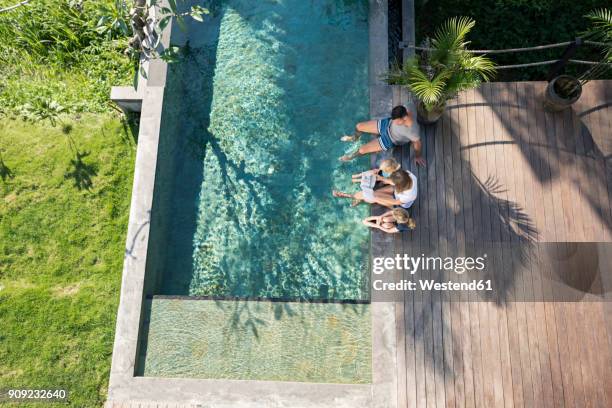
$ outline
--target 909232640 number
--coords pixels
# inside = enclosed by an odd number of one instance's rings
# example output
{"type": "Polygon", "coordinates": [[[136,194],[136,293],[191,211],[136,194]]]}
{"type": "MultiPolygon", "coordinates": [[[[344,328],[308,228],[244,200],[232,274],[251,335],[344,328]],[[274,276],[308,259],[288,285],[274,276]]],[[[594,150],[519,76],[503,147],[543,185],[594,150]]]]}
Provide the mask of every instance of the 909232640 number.
{"type": "Polygon", "coordinates": [[[13,389],[6,389],[0,390],[0,401],[26,401],[31,400],[55,402],[60,401],[66,401],[68,397],[68,392],[63,389],[57,389],[53,388],[45,389],[26,389],[17,388],[13,389]]]}

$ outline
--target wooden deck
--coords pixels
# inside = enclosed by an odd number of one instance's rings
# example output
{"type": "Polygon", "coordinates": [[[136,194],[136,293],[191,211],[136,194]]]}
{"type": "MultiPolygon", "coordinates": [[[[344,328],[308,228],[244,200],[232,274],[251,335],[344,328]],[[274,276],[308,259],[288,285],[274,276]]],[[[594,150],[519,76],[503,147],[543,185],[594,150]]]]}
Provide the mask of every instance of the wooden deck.
{"type": "MultiPolygon", "coordinates": [[[[398,407],[612,407],[612,312],[609,294],[608,301],[556,302],[550,301],[515,301],[527,297],[542,300],[548,288],[532,266],[517,265],[511,261],[523,246],[536,244],[531,256],[538,256],[538,242],[612,242],[612,81],[596,81],[588,84],[581,99],[572,110],[554,114],[543,111],[539,99],[546,83],[534,82],[484,84],[480,89],[463,93],[450,103],[446,113],[437,125],[422,130],[428,167],[416,169],[407,147],[395,153],[419,178],[419,199],[415,205],[416,231],[395,237],[393,252],[419,254],[433,249],[441,256],[461,253],[475,241],[508,258],[492,257],[495,283],[500,284],[505,297],[494,301],[479,301],[470,295],[405,293],[403,303],[396,304],[398,407]]],[[[394,105],[408,100],[407,92],[394,89],[394,105]]],[[[610,291],[610,282],[598,282],[599,288],[610,291]]],[[[372,238],[386,240],[379,232],[372,238]]]]}

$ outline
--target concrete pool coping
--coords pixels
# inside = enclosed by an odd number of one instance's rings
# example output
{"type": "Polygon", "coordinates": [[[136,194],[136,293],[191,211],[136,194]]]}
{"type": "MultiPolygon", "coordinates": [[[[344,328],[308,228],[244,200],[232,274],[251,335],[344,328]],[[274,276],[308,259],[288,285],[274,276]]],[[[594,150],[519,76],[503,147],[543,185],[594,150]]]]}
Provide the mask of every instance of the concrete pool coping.
{"type": "MultiPolygon", "coordinates": [[[[372,324],[372,384],[334,384],[263,381],[139,377],[135,375],[138,358],[139,333],[142,324],[146,287],[145,274],[149,241],[150,223],[157,164],[157,157],[167,66],[159,60],[149,65],[148,80],[143,90],[137,91],[142,97],[140,125],[121,290],[110,376],[107,406],[151,403],[184,404],[203,407],[304,407],[374,407],[395,408],[397,403],[395,303],[376,302],[371,304],[372,324]]],[[[369,81],[371,117],[382,117],[391,110],[391,88],[380,79],[387,69],[388,57],[388,5],[387,0],[369,0],[369,81]]],[[[371,256],[379,256],[385,253],[388,243],[384,240],[371,240],[371,256]]],[[[164,33],[162,44],[168,46],[171,28],[169,24],[164,33]]]]}

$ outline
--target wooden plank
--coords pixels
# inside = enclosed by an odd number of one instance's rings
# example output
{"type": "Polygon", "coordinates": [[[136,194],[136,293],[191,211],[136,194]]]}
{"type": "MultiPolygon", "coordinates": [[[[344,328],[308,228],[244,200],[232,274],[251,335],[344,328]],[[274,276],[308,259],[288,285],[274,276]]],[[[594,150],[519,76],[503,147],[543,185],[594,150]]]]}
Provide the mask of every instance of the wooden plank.
{"type": "MultiPolygon", "coordinates": [[[[599,305],[587,302],[574,303],[573,316],[575,320],[574,325],[582,339],[579,345],[581,357],[581,363],[584,392],[587,406],[605,406],[606,399],[602,377],[603,372],[599,370],[598,358],[595,354],[597,347],[596,333],[598,328],[592,324],[599,305]]],[[[593,224],[592,213],[587,200],[582,200],[583,194],[582,190],[590,181],[585,177],[588,173],[589,161],[586,157],[584,144],[586,135],[579,116],[572,114],[572,136],[575,141],[575,171],[579,177],[575,182],[580,191],[578,199],[581,205],[580,215],[585,228],[584,235],[579,241],[593,239],[592,229],[585,226],[593,224]]],[[[591,104],[593,100],[591,92],[586,92],[573,108],[574,111],[579,113],[587,109],[591,104]]]]}
{"type": "MultiPolygon", "coordinates": [[[[568,335],[571,329],[568,318],[569,310],[568,305],[564,303],[556,302],[554,306],[556,311],[555,314],[559,337],[558,338],[560,352],[559,356],[561,364],[564,383],[565,405],[580,405],[583,400],[583,396],[581,399],[581,373],[577,371],[572,354],[574,344],[568,335]]],[[[557,145],[557,136],[562,130],[558,123],[562,121],[562,115],[556,114],[555,123],[552,124],[553,138],[552,160],[553,166],[558,172],[558,178],[552,180],[554,198],[558,207],[562,207],[564,215],[560,218],[556,220],[556,232],[557,238],[556,251],[567,251],[567,247],[562,243],[568,239],[567,226],[565,218],[565,210],[563,207],[562,190],[561,186],[562,182],[562,174],[558,169],[563,165],[559,162],[560,150],[557,145]]]]}
{"type": "Polygon", "coordinates": [[[612,222],[610,216],[610,202],[608,194],[608,186],[606,180],[606,165],[603,156],[608,155],[612,152],[605,150],[605,142],[610,139],[610,128],[608,122],[609,118],[604,114],[605,96],[605,88],[603,82],[596,81],[588,83],[584,93],[589,103],[587,109],[590,113],[583,117],[591,136],[589,139],[593,154],[593,167],[589,176],[589,191],[587,198],[592,208],[598,219],[594,224],[597,230],[601,235],[597,236],[597,241],[610,241],[610,228],[612,228],[612,222]]]}
{"type": "MultiPolygon", "coordinates": [[[[449,382],[449,376],[452,372],[452,347],[450,336],[448,298],[448,292],[435,292],[434,297],[434,309],[438,308],[439,312],[435,312],[433,316],[441,316],[438,326],[440,339],[440,346],[436,361],[436,375],[440,374],[436,383],[436,403],[437,407],[446,406],[450,400],[454,406],[454,387],[449,382]]],[[[438,225],[439,234],[438,247],[439,254],[444,257],[448,254],[449,228],[448,211],[450,195],[450,186],[452,182],[449,174],[450,163],[452,159],[450,155],[450,114],[447,110],[441,118],[442,126],[442,143],[440,151],[441,157],[438,175],[439,180],[442,181],[440,188],[441,194],[438,195],[438,212],[440,216],[440,221],[438,225]]],[[[442,271],[436,271],[436,280],[440,281],[442,277],[442,271]]],[[[434,330],[436,327],[434,319],[434,330]]]]}
{"type": "MultiPolygon", "coordinates": [[[[540,166],[540,158],[538,154],[538,132],[542,129],[538,129],[538,110],[542,109],[535,96],[533,84],[529,82],[521,83],[522,92],[521,99],[522,112],[526,129],[522,143],[527,145],[526,152],[531,171],[525,185],[526,212],[534,217],[533,221],[537,231],[537,235],[533,237],[534,242],[544,235],[545,222],[543,208],[544,201],[541,183],[539,182],[540,166]]],[[[543,299],[542,281],[543,267],[539,261],[540,255],[539,248],[536,243],[532,249],[532,253],[535,258],[532,269],[533,296],[536,301],[534,305],[535,319],[535,330],[537,355],[531,357],[538,359],[541,381],[542,406],[554,408],[554,399],[553,384],[546,326],[546,314],[544,302],[538,300],[543,299]]]]}
{"type": "MultiPolygon", "coordinates": [[[[405,339],[406,345],[406,368],[407,372],[406,381],[406,405],[410,407],[415,407],[417,399],[416,382],[416,360],[414,306],[414,292],[410,292],[404,291],[404,315],[406,331],[405,339]]],[[[421,173],[411,166],[411,157],[414,156],[414,149],[409,145],[402,146],[401,161],[403,168],[412,168],[413,173],[419,178],[417,185],[419,189],[419,195],[413,209],[413,216],[417,219],[421,219],[420,206],[422,195],[421,173]]],[[[414,254],[420,252],[420,240],[421,236],[419,227],[422,223],[417,223],[417,230],[400,234],[401,247],[402,253],[414,254]]],[[[409,95],[407,89],[403,88],[400,97],[400,103],[406,106],[409,102],[409,95]]],[[[404,275],[404,279],[410,279],[409,273],[405,271],[404,275]]]]}
{"type": "MultiPolygon", "coordinates": [[[[473,225],[473,212],[471,192],[472,186],[472,175],[470,167],[469,155],[470,151],[462,149],[470,144],[470,135],[474,130],[474,123],[470,115],[472,110],[469,106],[469,92],[462,92],[459,96],[459,102],[462,107],[458,113],[458,122],[462,123],[458,151],[460,165],[461,178],[459,182],[462,186],[462,212],[461,223],[457,228],[463,232],[458,240],[459,254],[466,254],[466,246],[474,242],[473,225]]],[[[461,292],[459,297],[462,328],[461,332],[463,380],[462,401],[462,406],[469,407],[475,407],[474,394],[474,387],[471,339],[470,334],[472,326],[470,312],[470,293],[461,292]]]]}
{"type": "MultiPolygon", "coordinates": [[[[419,236],[420,248],[419,253],[427,252],[426,249],[429,245],[429,228],[431,224],[429,213],[431,206],[435,204],[435,195],[430,190],[430,182],[432,166],[433,140],[433,127],[421,127],[421,137],[423,144],[423,155],[427,161],[427,166],[424,170],[419,170],[419,192],[420,198],[417,203],[419,207],[419,216],[416,220],[417,224],[417,232],[419,236]]],[[[432,306],[424,301],[424,297],[422,292],[418,291],[414,296],[415,342],[415,377],[416,399],[414,407],[427,407],[425,354],[423,342],[427,341],[424,334],[425,324],[425,319],[429,314],[432,306]]]]}
{"type": "MultiPolygon", "coordinates": [[[[612,81],[609,80],[602,83],[602,87],[604,88],[604,100],[607,106],[605,110],[601,115],[602,124],[601,125],[604,132],[603,137],[602,150],[606,156],[612,155],[612,138],[609,136],[612,131],[612,81]]],[[[606,180],[608,195],[608,201],[609,205],[607,217],[612,221],[612,160],[609,159],[604,162],[604,176],[606,180]]],[[[605,233],[605,239],[607,243],[612,240],[612,226],[605,233]]]]}
{"type": "MultiPolygon", "coordinates": [[[[563,203],[561,199],[560,175],[559,154],[557,145],[556,136],[559,131],[557,127],[562,117],[563,113],[557,113],[545,112],[545,119],[546,139],[549,147],[548,152],[548,157],[550,168],[550,184],[551,196],[554,203],[552,207],[554,216],[555,233],[555,237],[554,241],[561,242],[567,238],[566,230],[565,213],[563,203]]],[[[574,384],[571,363],[566,356],[570,354],[569,346],[566,334],[568,329],[565,322],[565,313],[564,306],[558,303],[553,303],[555,322],[557,330],[557,334],[556,341],[558,342],[559,352],[558,356],[563,386],[564,406],[575,406],[574,384]]]]}
{"type": "Polygon", "coordinates": [[[515,396],[516,384],[520,384],[520,378],[512,375],[520,372],[521,364],[512,360],[517,347],[517,341],[516,310],[513,304],[507,302],[512,301],[512,286],[515,279],[515,263],[513,257],[511,236],[509,226],[501,220],[509,218],[509,209],[503,205],[503,200],[508,200],[512,186],[509,182],[512,172],[512,164],[508,156],[509,152],[507,121],[507,106],[510,102],[507,97],[507,90],[505,84],[495,84],[492,90],[491,98],[493,113],[491,120],[493,127],[492,137],[493,151],[490,161],[488,175],[493,182],[489,189],[501,191],[487,191],[491,214],[493,249],[494,255],[491,259],[495,273],[495,284],[501,295],[496,301],[502,305],[497,309],[499,353],[500,363],[498,370],[502,388],[502,396],[506,406],[520,406],[522,399],[522,388],[518,388],[519,394],[515,396]]]}
{"type": "MultiPolygon", "coordinates": [[[[406,326],[404,306],[404,293],[395,304],[396,336],[396,350],[397,372],[397,391],[398,407],[407,406],[407,379],[408,373],[406,353],[406,326]]],[[[393,256],[403,252],[402,245],[402,237],[399,235],[393,235],[392,239],[393,245],[393,256]]],[[[397,107],[401,102],[401,87],[397,86],[392,86],[392,105],[397,107]]],[[[391,153],[392,157],[401,163],[402,153],[402,147],[395,147],[391,153]]],[[[404,270],[398,272],[398,279],[404,279],[404,270]]]]}
{"type": "Polygon", "coordinates": [[[538,335],[539,316],[537,308],[538,304],[534,301],[537,296],[535,292],[535,282],[539,273],[537,260],[532,261],[532,257],[536,255],[532,250],[532,241],[538,237],[529,228],[536,225],[533,219],[536,210],[533,205],[533,199],[534,195],[532,182],[534,177],[531,168],[532,164],[529,145],[525,139],[529,137],[530,133],[529,119],[533,116],[532,111],[527,110],[528,105],[526,83],[516,83],[516,95],[518,108],[514,111],[518,130],[513,136],[519,143],[519,149],[527,165],[519,165],[520,169],[517,186],[518,200],[521,204],[526,218],[524,222],[529,224],[526,231],[518,238],[524,248],[530,261],[524,277],[524,294],[526,301],[524,302],[529,340],[529,353],[531,365],[531,372],[534,395],[534,405],[539,406],[544,406],[544,389],[542,368],[540,364],[540,355],[543,346],[538,335]]]}
{"type": "MultiPolygon", "coordinates": [[[[437,176],[439,171],[440,155],[438,151],[441,149],[441,125],[439,124],[428,128],[428,135],[432,135],[428,140],[427,154],[428,170],[429,199],[427,205],[429,229],[429,235],[427,253],[430,253],[438,247],[439,226],[438,225],[438,203],[440,199],[438,196],[438,192],[441,181],[437,176]]],[[[427,407],[436,407],[436,387],[435,374],[434,319],[433,294],[429,292],[422,293],[423,305],[423,312],[421,318],[423,325],[423,331],[426,361],[425,366],[426,371],[425,386],[427,407]]],[[[429,278],[434,277],[432,272],[427,272],[423,275],[429,278]]]]}
{"type": "MultiPolygon", "coordinates": [[[[556,134],[560,157],[562,201],[564,205],[564,210],[569,210],[570,214],[565,215],[569,235],[565,237],[564,241],[574,241],[581,226],[582,219],[577,212],[574,195],[571,183],[571,167],[573,162],[574,142],[570,132],[574,129],[571,120],[572,110],[566,109],[560,119],[563,128],[555,127],[561,132],[556,134]]],[[[579,337],[576,324],[577,314],[576,305],[571,303],[562,304],[567,330],[566,336],[570,347],[570,353],[565,356],[569,361],[571,367],[574,386],[575,403],[580,406],[586,405],[588,395],[587,391],[589,379],[584,377],[587,368],[582,368],[585,364],[584,353],[581,346],[583,339],[579,337]]]]}
{"type": "MultiPolygon", "coordinates": [[[[415,44],[415,15],[414,0],[402,0],[402,40],[410,44],[415,44]]],[[[406,48],[403,52],[404,61],[415,53],[413,48],[406,48]]]]}
{"type": "MultiPolygon", "coordinates": [[[[444,141],[447,116],[444,114],[436,126],[436,157],[437,193],[438,240],[436,242],[436,247],[440,254],[444,254],[446,245],[446,213],[445,184],[444,161],[444,141]]],[[[434,292],[432,295],[432,321],[433,325],[434,357],[434,375],[436,394],[436,405],[438,408],[445,406],[446,398],[444,376],[444,357],[442,328],[443,322],[441,298],[440,293],[434,292]]],[[[433,273],[432,277],[438,275],[433,273]]]]}
{"type": "MultiPolygon", "coordinates": [[[[498,207],[500,223],[501,245],[501,250],[504,275],[504,283],[503,288],[507,295],[505,306],[508,328],[508,335],[510,362],[512,368],[513,394],[514,404],[519,406],[526,405],[529,398],[529,379],[525,378],[527,361],[525,357],[526,346],[522,324],[520,305],[517,300],[522,294],[521,275],[522,271],[521,264],[517,261],[516,248],[518,241],[509,223],[511,214],[510,207],[500,202],[498,207]],[[519,392],[514,396],[518,386],[519,392]]],[[[500,143],[498,161],[501,168],[499,179],[499,199],[509,202],[514,201],[515,187],[514,183],[515,159],[512,155],[515,145],[510,145],[509,128],[512,120],[509,116],[509,104],[515,104],[516,100],[510,100],[509,95],[508,84],[499,84],[498,94],[500,123],[496,136],[496,142],[500,143]]]]}
{"type": "MultiPolygon", "coordinates": [[[[484,407],[482,356],[481,345],[481,331],[479,315],[480,303],[479,294],[470,293],[469,309],[470,313],[470,325],[469,330],[472,367],[472,378],[473,386],[470,393],[466,388],[466,406],[484,407]],[[468,403],[473,400],[473,405],[468,403]]],[[[477,181],[479,149],[471,147],[466,150],[469,163],[469,174],[472,215],[472,237],[471,244],[476,248],[477,244],[482,245],[482,235],[481,195],[477,181]]],[[[472,106],[467,110],[469,126],[469,137],[468,142],[470,146],[477,144],[479,140],[478,134],[483,126],[482,108],[478,106],[482,99],[479,90],[470,90],[467,94],[467,103],[472,106]]]]}
{"type": "Polygon", "coordinates": [[[582,113],[587,110],[591,100],[586,92],[577,102],[573,108],[575,113],[572,117],[573,123],[574,135],[576,139],[576,157],[575,155],[576,172],[578,177],[577,186],[579,193],[576,198],[580,203],[580,213],[583,220],[583,241],[595,241],[600,234],[596,232],[595,222],[597,222],[587,197],[592,194],[589,190],[591,189],[592,183],[589,179],[591,174],[595,171],[595,164],[592,155],[587,153],[593,146],[590,134],[581,117],[582,113]]]}
{"type": "MultiPolygon", "coordinates": [[[[471,346],[473,356],[474,406],[480,408],[485,406],[484,400],[483,369],[483,356],[481,342],[482,334],[484,331],[481,327],[481,322],[483,306],[481,304],[479,294],[472,294],[472,302],[470,303],[471,321],[470,334],[472,339],[471,346]]],[[[483,239],[483,217],[481,211],[481,204],[482,194],[477,179],[482,163],[480,159],[480,148],[474,147],[469,150],[471,176],[471,189],[473,213],[473,224],[474,244],[482,245],[483,239]]],[[[473,90],[468,92],[469,102],[473,106],[470,112],[470,122],[474,122],[474,132],[470,134],[470,144],[475,145],[480,142],[483,132],[484,125],[483,108],[479,105],[483,103],[483,99],[481,93],[481,89],[473,90]]]]}
{"type": "MultiPolygon", "coordinates": [[[[501,352],[503,360],[503,369],[504,397],[506,406],[523,406],[524,393],[521,375],[521,368],[523,364],[520,358],[519,328],[517,321],[517,308],[514,302],[516,281],[518,273],[516,261],[514,255],[511,231],[508,224],[501,223],[500,219],[508,219],[510,214],[508,206],[498,205],[495,209],[497,213],[495,218],[500,242],[496,247],[498,256],[502,264],[495,269],[499,273],[498,286],[502,294],[499,301],[503,306],[498,311],[500,323],[500,335],[503,345],[501,352]]],[[[499,167],[497,177],[499,193],[497,195],[499,199],[508,201],[513,187],[507,178],[512,177],[513,160],[508,157],[509,153],[507,131],[507,119],[508,104],[512,102],[506,99],[507,92],[503,86],[497,85],[496,98],[498,117],[495,123],[496,131],[494,141],[498,144],[496,160],[499,167]]]]}
{"type": "MultiPolygon", "coordinates": [[[[422,347],[422,362],[424,375],[423,380],[417,387],[423,392],[419,396],[418,402],[419,406],[434,407],[436,402],[435,373],[434,339],[433,328],[433,311],[432,296],[431,292],[424,292],[420,294],[421,296],[421,303],[419,308],[415,309],[417,324],[416,329],[423,339],[420,343],[422,347]]],[[[437,216],[436,218],[437,206],[437,195],[436,188],[438,181],[436,177],[435,152],[438,144],[437,139],[437,126],[432,126],[426,129],[427,139],[427,143],[426,158],[428,163],[427,182],[429,187],[426,204],[428,217],[426,221],[429,227],[429,234],[424,240],[426,248],[422,248],[428,254],[429,248],[437,246],[438,235],[437,216]]],[[[429,278],[431,273],[427,271],[423,273],[423,278],[429,278]]],[[[420,361],[417,366],[421,365],[420,361]]]]}
{"type": "Polygon", "coordinates": [[[493,285],[501,296],[495,299],[495,303],[489,305],[491,318],[496,326],[491,328],[495,347],[494,356],[496,364],[491,367],[492,372],[487,375],[494,375],[495,381],[495,396],[498,405],[513,406],[513,400],[511,379],[508,373],[509,364],[507,311],[504,305],[505,300],[503,294],[507,292],[505,278],[509,270],[509,265],[502,251],[502,242],[507,235],[500,225],[501,208],[499,208],[495,194],[491,189],[491,181],[505,182],[503,147],[503,137],[504,127],[501,121],[501,112],[500,89],[499,84],[490,84],[487,98],[489,105],[488,114],[484,119],[489,122],[486,127],[486,140],[487,146],[485,159],[487,164],[485,173],[481,174],[481,180],[486,185],[482,187],[483,205],[487,218],[485,222],[490,230],[489,245],[489,268],[492,272],[493,285]]]}
{"type": "MultiPolygon", "coordinates": [[[[451,133],[452,170],[453,174],[454,212],[455,216],[450,218],[454,223],[455,235],[452,256],[465,256],[465,218],[467,210],[463,198],[466,186],[463,182],[462,175],[462,158],[460,152],[461,145],[467,125],[462,114],[465,108],[461,107],[463,100],[463,93],[455,99],[456,106],[451,112],[451,118],[452,122],[451,133]]],[[[463,339],[463,327],[467,314],[461,293],[450,292],[451,301],[450,305],[451,315],[451,329],[453,344],[453,358],[455,397],[455,407],[465,407],[465,374],[464,361],[465,347],[463,339]]]]}
{"type": "MultiPolygon", "coordinates": [[[[607,406],[612,403],[612,394],[607,393],[612,389],[611,367],[612,363],[612,350],[607,340],[607,332],[603,316],[605,306],[600,303],[584,303],[582,321],[586,323],[590,339],[589,343],[586,347],[589,358],[590,365],[593,371],[591,375],[595,378],[597,393],[595,394],[600,405],[607,406]]],[[[599,128],[594,128],[595,137],[603,154],[607,155],[612,152],[610,140],[610,129],[612,129],[612,123],[610,116],[612,109],[609,105],[612,95],[606,95],[606,84],[611,85],[612,81],[595,81],[597,92],[595,98],[591,97],[591,93],[587,93],[587,106],[598,107],[597,114],[599,121],[599,128]]],[[[601,162],[601,158],[597,158],[599,165],[602,169],[599,174],[602,178],[600,183],[607,194],[601,195],[603,216],[609,215],[612,207],[608,198],[609,190],[607,177],[603,168],[605,164],[601,162]]],[[[598,239],[609,242],[610,238],[609,231],[605,219],[601,224],[602,233],[598,239]]]]}
{"type": "MultiPolygon", "coordinates": [[[[544,226],[543,232],[540,236],[540,241],[551,242],[556,241],[553,197],[550,181],[551,176],[549,160],[549,147],[546,136],[546,120],[545,113],[540,105],[534,110],[536,114],[536,130],[533,134],[535,138],[539,159],[536,171],[539,188],[539,194],[536,199],[536,203],[542,203],[536,207],[541,211],[537,217],[544,226]]],[[[548,359],[550,366],[554,407],[563,407],[563,384],[559,359],[559,352],[557,340],[557,330],[554,303],[545,301],[544,306],[546,337],[549,352],[548,359]]],[[[546,86],[544,83],[535,83],[532,95],[534,101],[538,102],[546,86]]],[[[546,263],[540,263],[545,280],[550,280],[550,265],[546,263]]],[[[541,287],[543,296],[550,299],[552,295],[550,285],[547,283],[541,287]]],[[[538,253],[541,259],[542,253],[538,253]]]]}
{"type": "MultiPolygon", "coordinates": [[[[598,320],[598,325],[601,329],[601,336],[598,337],[600,348],[608,350],[608,358],[601,358],[600,362],[604,370],[603,380],[606,385],[605,390],[606,400],[608,405],[612,404],[612,302],[610,302],[612,297],[609,292],[606,297],[606,301],[602,306],[597,316],[598,320]]],[[[609,137],[612,127],[612,81],[605,81],[603,85],[604,89],[604,96],[607,106],[605,113],[602,114],[602,119],[607,118],[607,121],[602,126],[608,136],[604,138],[603,150],[606,155],[612,154],[612,138],[609,137]]],[[[605,175],[608,189],[609,209],[608,215],[612,220],[612,160],[607,160],[606,163],[605,175]]],[[[610,242],[612,231],[608,231],[606,236],[607,240],[606,242],[610,242]]],[[[610,275],[608,275],[607,281],[610,282],[610,275]]],[[[607,285],[606,290],[611,288],[607,285]]]]}
{"type": "Polygon", "coordinates": [[[553,114],[555,136],[554,138],[556,158],[558,162],[558,177],[555,181],[558,187],[558,193],[557,198],[560,202],[563,210],[562,217],[565,229],[564,241],[576,235],[576,229],[575,224],[572,220],[573,212],[573,202],[571,190],[569,184],[564,181],[568,179],[568,166],[572,157],[568,154],[566,145],[567,137],[565,131],[569,115],[569,110],[564,111],[553,114]]]}
{"type": "MultiPolygon", "coordinates": [[[[491,374],[492,370],[492,348],[490,332],[489,305],[482,297],[478,304],[478,317],[480,329],[480,373],[480,389],[476,393],[477,406],[488,407],[494,406],[493,378],[491,374]]],[[[490,99],[490,84],[483,84],[476,96],[475,102],[479,105],[477,116],[477,142],[481,144],[486,142],[487,138],[492,132],[492,122],[490,121],[491,109],[487,104],[487,100],[490,99]]],[[[481,238],[484,252],[491,249],[491,219],[490,210],[487,199],[479,183],[475,192],[479,198],[480,220],[478,234],[481,238]]],[[[486,146],[476,147],[476,174],[481,181],[488,173],[486,156],[490,148],[486,146]]]]}
{"type": "MultiPolygon", "coordinates": [[[[490,407],[498,407],[503,406],[503,381],[501,375],[501,368],[499,340],[499,318],[495,303],[491,301],[486,301],[481,304],[484,314],[480,320],[488,330],[484,335],[482,342],[483,363],[485,391],[485,406],[490,407]]],[[[484,238],[484,249],[488,252],[495,252],[499,241],[499,229],[496,220],[496,208],[495,203],[483,187],[481,204],[483,212],[484,238]]],[[[493,107],[495,103],[495,86],[491,84],[484,84],[482,88],[482,94],[484,101],[489,103],[484,108],[485,131],[482,143],[490,143],[495,134],[496,114],[493,107]]],[[[481,172],[481,181],[485,182],[491,174],[495,174],[497,165],[495,155],[496,148],[494,144],[481,149],[481,160],[483,160],[483,172],[481,172]]],[[[499,266],[497,257],[493,256],[490,260],[490,268],[495,274],[499,266]]],[[[493,275],[494,284],[498,287],[497,278],[493,275]]]]}
{"type": "Polygon", "coordinates": [[[533,319],[535,315],[532,302],[524,301],[532,296],[531,267],[520,261],[529,247],[527,239],[523,236],[514,219],[518,213],[530,218],[530,214],[525,211],[525,166],[523,154],[521,147],[521,135],[526,131],[521,120],[519,106],[524,105],[519,97],[518,83],[508,83],[508,89],[509,104],[508,111],[508,133],[510,140],[517,142],[508,146],[510,161],[515,164],[511,167],[515,170],[512,175],[508,174],[513,191],[513,195],[507,198],[517,206],[514,211],[510,210],[510,228],[515,256],[518,261],[514,264],[518,266],[521,274],[517,274],[515,294],[517,298],[516,308],[519,327],[519,335],[521,347],[521,354],[523,373],[523,388],[526,406],[542,406],[541,395],[541,388],[535,331],[533,319]]]}
{"type": "MultiPolygon", "coordinates": [[[[447,110],[442,118],[443,126],[443,167],[445,183],[444,184],[444,194],[445,198],[443,209],[445,216],[445,232],[440,237],[440,246],[442,256],[449,256],[452,250],[451,248],[454,238],[455,233],[453,211],[453,202],[454,198],[452,189],[453,185],[452,162],[452,111],[447,110]]],[[[446,407],[455,407],[454,379],[453,352],[452,319],[450,312],[450,293],[446,291],[442,291],[439,295],[442,314],[442,343],[445,396],[445,401],[446,407]]],[[[443,276],[441,271],[438,275],[443,276]]]]}
{"type": "MultiPolygon", "coordinates": [[[[474,89],[464,92],[464,99],[463,101],[466,106],[463,110],[464,118],[468,127],[465,137],[465,145],[469,148],[463,152],[463,162],[462,174],[464,185],[464,205],[467,209],[465,220],[466,234],[466,244],[473,248],[477,238],[474,233],[475,213],[477,209],[474,205],[474,200],[472,194],[475,182],[474,175],[472,171],[472,150],[469,149],[475,129],[476,124],[474,118],[475,109],[471,105],[474,99],[474,89]]],[[[475,398],[475,376],[474,361],[477,357],[476,350],[472,348],[473,343],[472,339],[474,335],[474,328],[478,327],[477,310],[474,303],[478,299],[470,291],[465,299],[465,307],[467,315],[464,327],[464,341],[465,399],[465,403],[466,407],[473,407],[476,405],[475,398]]]]}

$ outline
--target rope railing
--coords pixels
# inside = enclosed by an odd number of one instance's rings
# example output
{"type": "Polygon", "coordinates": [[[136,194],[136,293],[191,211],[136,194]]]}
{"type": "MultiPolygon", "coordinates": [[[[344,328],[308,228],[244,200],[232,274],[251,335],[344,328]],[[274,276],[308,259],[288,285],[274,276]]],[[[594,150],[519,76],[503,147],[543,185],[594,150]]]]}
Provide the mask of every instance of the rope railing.
{"type": "Polygon", "coordinates": [[[510,65],[500,65],[494,66],[498,70],[502,69],[500,70],[515,68],[523,68],[539,66],[548,65],[556,63],[560,61],[561,60],[549,60],[547,61],[543,61],[539,62],[529,63],[510,65]]]}
{"type": "MultiPolygon", "coordinates": [[[[467,50],[470,52],[476,54],[498,54],[507,53],[524,52],[544,50],[548,49],[566,47],[576,42],[574,41],[568,41],[559,43],[530,47],[502,49],[480,50],[467,50]]],[[[402,41],[398,46],[402,49],[414,49],[418,51],[434,51],[434,48],[416,46],[402,41]]],[[[609,46],[609,44],[593,41],[585,40],[587,41],[583,41],[584,44],[600,46],[609,46]]]]}
{"type": "MultiPolygon", "coordinates": [[[[549,60],[545,61],[530,63],[510,65],[499,65],[494,68],[498,69],[498,70],[502,69],[522,68],[538,66],[549,65],[562,61],[563,60],[549,60]]],[[[588,61],[571,59],[566,62],[571,63],[589,65],[605,65],[612,66],[612,63],[607,63],[588,61]]]]}
{"type": "MultiPolygon", "coordinates": [[[[610,47],[609,43],[585,40],[579,37],[573,41],[569,41],[530,47],[526,47],[503,49],[479,50],[467,50],[471,53],[476,54],[498,54],[524,52],[538,51],[557,48],[565,48],[564,52],[560,59],[510,65],[498,65],[495,69],[502,70],[520,68],[525,68],[549,65],[553,65],[550,69],[547,78],[549,80],[559,74],[567,63],[587,65],[599,65],[612,66],[612,64],[602,62],[571,59],[579,47],[583,45],[589,45],[601,47],[610,47]]],[[[417,51],[435,51],[435,49],[430,47],[422,47],[403,41],[399,43],[400,49],[413,49],[417,51]]]]}
{"type": "MultiPolygon", "coordinates": [[[[476,54],[494,54],[511,53],[520,52],[541,50],[555,48],[563,47],[567,46],[571,44],[571,42],[564,42],[562,43],[552,44],[533,47],[515,48],[496,50],[467,50],[470,52],[476,54]]],[[[419,51],[433,51],[436,49],[426,47],[408,46],[405,48],[413,48],[419,51]]]]}

